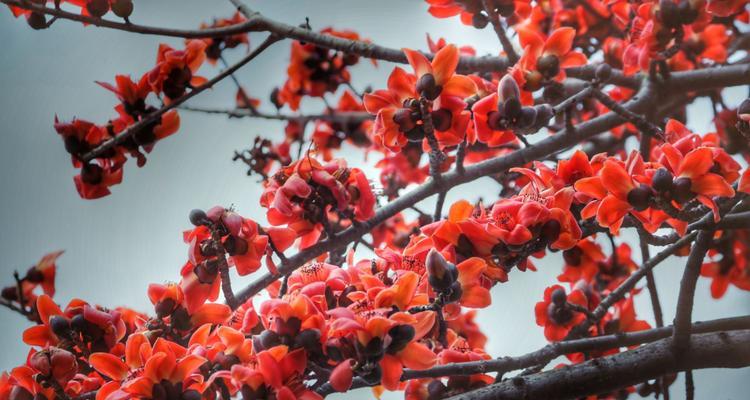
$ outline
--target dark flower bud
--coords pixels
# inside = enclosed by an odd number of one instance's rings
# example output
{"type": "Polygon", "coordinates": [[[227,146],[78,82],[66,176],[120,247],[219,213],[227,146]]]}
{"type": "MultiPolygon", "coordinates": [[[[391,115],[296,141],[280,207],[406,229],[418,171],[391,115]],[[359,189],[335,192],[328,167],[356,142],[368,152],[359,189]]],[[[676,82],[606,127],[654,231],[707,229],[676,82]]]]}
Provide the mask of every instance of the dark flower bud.
{"type": "Polygon", "coordinates": [[[627,199],[628,203],[634,207],[638,211],[642,211],[648,208],[651,199],[653,194],[651,188],[645,185],[642,185],[631,190],[627,195],[627,199]]]}
{"type": "Polygon", "coordinates": [[[83,165],[80,175],[83,182],[92,185],[96,185],[102,182],[103,178],[103,168],[96,164],[87,163],[83,165]]]}
{"type": "Polygon", "coordinates": [[[521,112],[522,106],[518,98],[508,98],[502,105],[502,109],[500,110],[505,118],[509,120],[515,120],[519,117],[521,112]]]}
{"type": "Polygon", "coordinates": [[[559,222],[555,219],[550,219],[543,225],[540,234],[541,239],[549,243],[551,243],[557,240],[560,234],[561,230],[561,226],[559,222]]]}
{"type": "Polygon", "coordinates": [[[503,130],[507,129],[503,120],[503,114],[497,111],[493,111],[488,114],[487,122],[489,127],[493,130],[503,130]]]}
{"type": "Polygon", "coordinates": [[[580,247],[576,246],[564,251],[563,252],[563,257],[566,264],[573,266],[579,266],[582,261],[583,252],[580,247]]]}
{"type": "Polygon", "coordinates": [[[692,6],[690,1],[682,0],[679,6],[679,14],[681,23],[686,25],[691,24],[696,21],[699,14],[699,9],[692,6]]]}
{"type": "Polygon", "coordinates": [[[88,0],[86,4],[86,8],[90,15],[97,18],[100,18],[106,14],[109,10],[109,0],[88,0]]]}
{"type": "Polygon", "coordinates": [[[671,0],[659,0],[659,7],[658,16],[664,25],[670,28],[678,28],[681,24],[681,15],[678,4],[671,0]]]}
{"type": "Polygon", "coordinates": [[[170,320],[172,327],[178,330],[188,330],[192,328],[192,324],[190,320],[190,316],[185,308],[179,306],[172,314],[170,320]]]}
{"type": "Polygon", "coordinates": [[[27,18],[27,23],[32,29],[36,30],[40,30],[48,28],[46,17],[43,13],[37,12],[32,12],[27,18]]]}
{"type": "Polygon", "coordinates": [[[163,318],[170,315],[174,311],[176,304],[174,300],[170,298],[167,298],[157,303],[154,307],[156,313],[159,318],[163,318]]]}
{"type": "Polygon", "coordinates": [[[406,132],[410,131],[416,127],[416,121],[412,117],[411,110],[407,108],[401,108],[394,113],[393,120],[395,123],[399,125],[399,131],[406,132]]]}
{"type": "Polygon", "coordinates": [[[409,325],[398,325],[393,327],[389,330],[388,334],[391,338],[391,342],[386,351],[387,353],[392,354],[398,353],[399,351],[403,350],[414,337],[415,335],[415,330],[413,326],[409,325]]]}
{"type": "Polygon", "coordinates": [[[595,76],[598,80],[602,82],[606,82],[611,77],[612,69],[610,65],[606,63],[605,63],[598,65],[595,70],[595,76]]]}
{"type": "Polygon", "coordinates": [[[32,283],[39,283],[43,282],[44,278],[44,276],[42,272],[34,266],[31,266],[27,271],[25,276],[25,280],[32,283]]]}
{"type": "Polygon", "coordinates": [[[537,69],[544,77],[551,78],[555,77],[560,71],[560,63],[559,59],[556,55],[552,54],[548,54],[541,57],[537,60],[537,69]]]}
{"type": "Polygon", "coordinates": [[[295,347],[300,347],[304,349],[309,352],[314,352],[319,350],[321,346],[320,340],[321,334],[319,330],[315,329],[306,329],[301,332],[295,337],[294,341],[295,347]]]}
{"type": "Polygon", "coordinates": [[[534,107],[523,107],[520,113],[517,124],[516,124],[518,128],[527,128],[532,126],[536,123],[537,111],[534,107]]]}
{"type": "Polygon", "coordinates": [[[425,262],[428,273],[428,280],[431,286],[437,291],[444,291],[448,289],[455,280],[454,274],[451,271],[451,267],[456,268],[444,258],[441,253],[434,249],[431,249],[428,254],[425,262]]]}
{"type": "Polygon", "coordinates": [[[224,370],[229,370],[234,365],[240,363],[239,358],[235,355],[232,354],[228,355],[222,352],[216,354],[214,360],[214,364],[218,365],[224,370]]]}
{"type": "Polygon", "coordinates": [[[673,199],[680,203],[684,203],[691,200],[695,195],[691,189],[692,182],[691,182],[690,178],[685,177],[681,177],[674,180],[673,185],[674,185],[673,192],[673,199]]]}
{"type": "Polygon", "coordinates": [[[665,168],[659,168],[654,174],[652,178],[652,187],[658,192],[662,193],[671,191],[673,188],[673,182],[674,178],[671,172],[665,168]]]}
{"type": "Polygon", "coordinates": [[[69,336],[71,332],[71,328],[70,323],[67,318],[59,315],[54,315],[49,320],[49,325],[53,333],[57,336],[63,338],[69,336]]]}
{"type": "Polygon", "coordinates": [[[552,303],[559,307],[561,307],[567,303],[567,294],[566,294],[564,289],[559,288],[555,290],[554,290],[551,296],[552,303]]]}
{"type": "Polygon", "coordinates": [[[82,314],[79,314],[74,316],[71,320],[70,324],[72,329],[78,332],[85,332],[88,326],[88,322],[87,322],[82,314]]]}
{"type": "Polygon", "coordinates": [[[516,81],[510,74],[506,74],[499,82],[499,97],[500,101],[505,101],[512,98],[516,99],[520,98],[520,90],[516,81]]]}
{"type": "Polygon", "coordinates": [[[435,100],[440,94],[442,90],[442,87],[437,85],[435,78],[432,74],[428,73],[421,76],[417,82],[416,87],[418,93],[423,97],[429,100],[435,100]]]}
{"type": "Polygon", "coordinates": [[[192,224],[196,226],[200,226],[206,224],[208,221],[206,213],[203,210],[199,209],[195,209],[191,210],[189,215],[189,219],[192,224]]]}
{"type": "Polygon", "coordinates": [[[447,299],[448,302],[456,302],[460,300],[462,296],[463,292],[460,282],[456,281],[454,281],[451,286],[450,289],[450,294],[447,299]]]}
{"type": "Polygon", "coordinates": [[[434,129],[438,131],[446,131],[451,128],[452,120],[452,113],[448,109],[443,108],[432,112],[431,115],[434,129]]]}
{"type": "Polygon", "coordinates": [[[1,296],[2,298],[10,301],[14,301],[18,300],[18,292],[16,287],[14,286],[3,287],[1,296]]]}
{"type": "Polygon", "coordinates": [[[132,14],[133,10],[133,4],[132,0],[112,0],[111,5],[112,11],[119,17],[124,18],[128,18],[132,14]]]}
{"type": "Polygon", "coordinates": [[[380,383],[382,376],[382,370],[379,364],[376,364],[375,368],[374,368],[368,373],[361,375],[361,377],[367,384],[374,385],[380,383]]]}
{"type": "Polygon", "coordinates": [[[279,98],[279,94],[280,90],[278,87],[275,87],[269,96],[269,99],[274,106],[278,109],[280,109],[283,105],[283,104],[279,98]]]}
{"type": "Polygon", "coordinates": [[[489,21],[488,17],[482,13],[475,13],[472,18],[472,24],[475,28],[480,29],[482,29],[486,27],[489,21]]]}
{"type": "Polygon", "coordinates": [[[427,389],[428,395],[428,399],[439,399],[443,398],[447,390],[446,386],[439,380],[433,380],[428,384],[427,389]]]}
{"type": "Polygon", "coordinates": [[[278,319],[274,320],[275,324],[276,332],[281,336],[287,335],[288,336],[294,336],[298,334],[300,330],[301,326],[301,320],[296,317],[291,317],[285,321],[278,319]]]}
{"type": "Polygon", "coordinates": [[[248,245],[247,241],[243,239],[236,236],[228,236],[223,245],[225,249],[230,256],[238,255],[242,255],[248,252],[248,245]]]}

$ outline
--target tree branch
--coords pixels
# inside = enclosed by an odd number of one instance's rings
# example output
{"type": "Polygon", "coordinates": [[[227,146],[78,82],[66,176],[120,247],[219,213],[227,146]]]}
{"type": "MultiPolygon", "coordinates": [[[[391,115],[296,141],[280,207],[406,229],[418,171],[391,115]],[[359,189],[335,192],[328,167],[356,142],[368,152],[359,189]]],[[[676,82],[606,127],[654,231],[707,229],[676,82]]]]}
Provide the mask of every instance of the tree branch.
{"type": "Polygon", "coordinates": [[[678,361],[672,352],[672,339],[668,338],[628,351],[611,356],[598,358],[582,363],[522,377],[517,377],[449,398],[453,400],[464,399],[554,399],[559,400],[580,398],[593,394],[606,393],[667,374],[688,370],[711,368],[740,368],[750,366],[750,330],[701,334],[690,337],[691,349],[678,361]]]}
{"type": "Polygon", "coordinates": [[[223,71],[210,80],[171,102],[171,103],[148,115],[132,125],[115,137],[104,142],[92,150],[81,157],[83,162],[88,162],[103,155],[112,148],[125,142],[131,136],[144,127],[155,121],[167,112],[176,108],[191,98],[212,87],[219,82],[230,75],[255,58],[274,43],[278,41],[278,37],[271,35],[255,49],[238,62],[223,71]]]}

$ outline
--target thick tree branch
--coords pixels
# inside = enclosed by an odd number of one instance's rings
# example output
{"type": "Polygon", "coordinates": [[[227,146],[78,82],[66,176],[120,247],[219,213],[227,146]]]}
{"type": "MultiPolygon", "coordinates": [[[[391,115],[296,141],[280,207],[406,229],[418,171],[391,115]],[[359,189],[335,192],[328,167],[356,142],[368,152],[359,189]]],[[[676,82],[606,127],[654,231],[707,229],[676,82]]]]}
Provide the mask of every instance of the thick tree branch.
{"type": "Polygon", "coordinates": [[[668,373],[709,368],[741,368],[750,366],[750,330],[701,334],[690,337],[691,348],[678,360],[672,352],[672,339],[668,338],[628,351],[611,356],[599,358],[579,364],[560,368],[527,376],[513,378],[450,398],[454,400],[463,399],[533,399],[537,400],[550,399],[563,400],[584,397],[588,395],[606,393],[661,376],[668,373]]]}
{"type": "Polygon", "coordinates": [[[681,353],[689,343],[693,303],[696,286],[703,260],[710,246],[713,235],[713,231],[700,231],[689,255],[680,285],[680,289],[674,323],[675,327],[674,334],[674,344],[676,353],[681,353]]]}

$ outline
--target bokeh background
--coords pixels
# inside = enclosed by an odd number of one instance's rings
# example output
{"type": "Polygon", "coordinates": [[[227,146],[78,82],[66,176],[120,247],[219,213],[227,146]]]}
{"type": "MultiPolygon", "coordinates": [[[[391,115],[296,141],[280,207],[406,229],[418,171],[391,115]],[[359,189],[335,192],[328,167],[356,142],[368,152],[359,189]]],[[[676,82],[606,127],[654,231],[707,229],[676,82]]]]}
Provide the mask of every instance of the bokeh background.
{"type": "MultiPolygon", "coordinates": [[[[145,291],[148,283],[176,280],[188,253],[180,233],[190,227],[187,216],[190,209],[232,204],[241,214],[264,222],[264,213],[258,203],[261,187],[255,177],[246,177],[244,165],[231,161],[234,150],[248,147],[258,134],[278,141],[283,135],[281,123],[181,112],[182,126],[178,134],[158,144],[144,168],[137,168],[133,160],[126,166],[124,183],[113,188],[113,195],[93,201],[79,199],[73,184],[74,169],[52,125],[55,114],[65,121],[76,117],[103,122],[114,115],[115,97],[95,84],[95,80],[112,82],[115,74],[140,75],[152,67],[160,41],[179,47],[181,40],[127,33],[59,21],[46,31],[34,31],[4,8],[0,10],[0,171],[1,202],[0,207],[0,284],[11,284],[13,269],[24,271],[46,253],[60,248],[66,251],[59,261],[56,301],[65,305],[73,296],[106,306],[127,305],[143,311],[151,310],[145,291]]],[[[295,25],[309,18],[314,30],[330,26],[353,29],[383,46],[426,49],[425,32],[461,45],[473,45],[480,54],[498,54],[499,46],[491,28],[481,31],[461,25],[456,19],[440,20],[428,16],[426,3],[416,0],[340,1],[276,0],[246,2],[268,16],[295,25]]],[[[493,305],[479,312],[479,323],[489,337],[487,352],[494,356],[519,355],[547,344],[540,329],[534,323],[533,306],[561,269],[559,254],[538,262],[539,272],[511,273],[510,282],[493,288],[493,305]]],[[[214,17],[228,17],[235,11],[227,0],[136,1],[132,22],[190,29],[214,17]]],[[[236,75],[252,96],[264,99],[264,109],[272,110],[265,98],[275,86],[283,85],[289,54],[289,41],[277,43],[236,75]]],[[[696,399],[747,399],[749,370],[700,371],[696,373],[696,399]]],[[[702,320],[750,313],[750,295],[733,288],[719,302],[710,299],[707,281],[701,278],[697,289],[695,319],[702,320]]],[[[29,348],[20,339],[29,322],[5,309],[0,310],[0,371],[23,363],[29,348]]],[[[672,259],[655,270],[666,321],[672,320],[684,259],[672,259]]],[[[352,69],[353,85],[361,91],[365,86],[383,87],[392,65],[382,62],[376,67],[365,61],[352,69]]],[[[189,103],[198,106],[231,107],[236,89],[229,79],[189,103]]],[[[495,198],[499,188],[491,181],[480,180],[450,191],[447,205],[460,198],[495,198]]],[[[702,131],[711,130],[709,106],[699,102],[689,110],[691,128],[702,131]]],[[[341,154],[351,164],[372,170],[361,154],[346,148],[341,154]]],[[[636,302],[641,317],[653,322],[648,295],[641,295],[636,302]]],[[[303,110],[314,112],[323,108],[319,100],[304,101],[303,110]]],[[[672,390],[673,398],[684,398],[682,376],[672,390]]],[[[364,389],[345,395],[349,398],[372,398],[370,390],[364,389]]],[[[251,276],[234,280],[235,289],[252,280],[251,276]]],[[[225,53],[230,62],[241,56],[241,50],[225,53]]],[[[202,75],[212,77],[218,70],[206,65],[202,75]]],[[[252,34],[251,43],[259,43],[264,34],[252,34]]],[[[385,398],[401,398],[401,393],[389,393],[385,398]]]]}

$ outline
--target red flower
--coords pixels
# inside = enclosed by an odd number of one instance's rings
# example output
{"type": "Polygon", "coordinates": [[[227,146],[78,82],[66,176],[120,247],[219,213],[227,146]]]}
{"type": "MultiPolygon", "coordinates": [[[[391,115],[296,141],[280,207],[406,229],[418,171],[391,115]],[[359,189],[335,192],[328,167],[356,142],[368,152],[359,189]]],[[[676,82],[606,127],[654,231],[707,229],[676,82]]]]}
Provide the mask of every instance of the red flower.
{"type": "Polygon", "coordinates": [[[206,43],[200,40],[188,40],[184,50],[176,50],[165,44],[161,44],[158,51],[156,65],[148,74],[148,82],[151,86],[153,91],[158,94],[163,93],[167,102],[182,96],[188,88],[196,87],[206,82],[205,78],[194,75],[202,64],[206,57],[205,51],[206,43]]]}
{"type": "Polygon", "coordinates": [[[565,68],[582,65],[587,62],[586,56],[581,53],[572,50],[576,32],[573,28],[565,27],[556,29],[546,39],[537,31],[523,26],[517,28],[520,42],[524,50],[524,62],[519,62],[532,68],[526,71],[524,77],[526,81],[535,81],[539,78],[533,76],[533,71],[538,72],[544,79],[553,79],[560,82],[565,78],[565,68]]]}
{"type": "Polygon", "coordinates": [[[535,309],[536,321],[537,325],[544,327],[544,334],[547,339],[551,341],[559,341],[564,339],[573,328],[585,320],[586,316],[582,313],[575,310],[570,304],[576,305],[582,307],[587,307],[587,302],[586,297],[581,290],[574,290],[566,295],[565,290],[560,285],[554,285],[545,289],[543,301],[536,303],[535,309]]]}
{"type": "Polygon", "coordinates": [[[421,53],[410,49],[403,49],[416,75],[410,74],[398,67],[393,70],[388,80],[388,90],[380,90],[364,95],[364,105],[368,112],[377,115],[373,129],[374,141],[395,152],[405,146],[408,140],[422,142],[425,136],[419,102],[420,96],[434,101],[431,110],[434,134],[441,147],[456,145],[463,140],[470,117],[463,99],[476,91],[473,81],[466,76],[454,74],[459,58],[456,46],[450,45],[441,49],[431,62],[421,53]]]}

